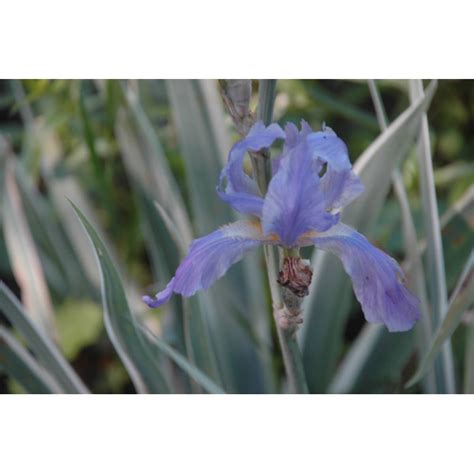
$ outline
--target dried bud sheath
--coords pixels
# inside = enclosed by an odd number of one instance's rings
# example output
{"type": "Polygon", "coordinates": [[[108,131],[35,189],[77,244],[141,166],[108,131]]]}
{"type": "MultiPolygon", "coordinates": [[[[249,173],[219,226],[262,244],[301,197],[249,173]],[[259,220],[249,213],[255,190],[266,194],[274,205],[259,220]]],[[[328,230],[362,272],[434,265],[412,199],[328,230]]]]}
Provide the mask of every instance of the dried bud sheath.
{"type": "Polygon", "coordinates": [[[221,87],[221,94],[226,107],[229,112],[238,131],[241,136],[245,136],[255,121],[255,117],[250,108],[250,103],[252,92],[252,84],[251,80],[221,80],[219,83],[221,87]]]}
{"type": "Polygon", "coordinates": [[[301,298],[307,296],[309,291],[308,289],[311,283],[313,273],[310,266],[306,262],[299,257],[289,256],[285,256],[283,261],[282,270],[279,272],[277,282],[282,286],[288,289],[297,296],[301,298]]]}
{"type": "Polygon", "coordinates": [[[298,325],[304,321],[300,316],[301,312],[301,305],[304,297],[308,295],[310,285],[312,278],[312,271],[306,260],[302,260],[299,256],[285,256],[282,264],[282,268],[278,275],[277,281],[282,287],[282,297],[284,306],[278,312],[278,323],[282,329],[286,330],[293,334],[296,332],[298,325]]]}

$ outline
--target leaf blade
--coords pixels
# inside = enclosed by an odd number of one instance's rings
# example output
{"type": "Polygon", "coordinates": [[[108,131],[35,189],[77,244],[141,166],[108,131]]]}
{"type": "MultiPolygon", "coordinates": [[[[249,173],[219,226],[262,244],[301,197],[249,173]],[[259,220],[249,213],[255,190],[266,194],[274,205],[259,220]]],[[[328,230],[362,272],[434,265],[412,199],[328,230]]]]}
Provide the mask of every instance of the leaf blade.
{"type": "MultiPolygon", "coordinates": [[[[440,221],[438,212],[431,151],[428,121],[426,113],[423,113],[421,120],[421,128],[419,133],[418,150],[418,159],[421,194],[423,207],[424,227],[427,238],[428,277],[429,281],[434,324],[441,324],[447,312],[447,288],[445,266],[440,228],[440,221]]],[[[455,393],[454,365],[450,339],[446,340],[437,366],[440,372],[437,378],[440,390],[449,393],[455,393]]],[[[424,97],[423,85],[421,80],[411,80],[410,85],[410,95],[412,103],[424,97]]]]}
{"type": "Polygon", "coordinates": [[[88,390],[80,379],[51,340],[45,334],[31,319],[26,313],[20,302],[6,285],[0,281],[0,309],[4,315],[10,322],[22,335],[31,349],[42,362],[44,366],[58,382],[66,393],[88,393],[88,390]]]}
{"type": "Polygon", "coordinates": [[[119,275],[105,246],[87,219],[75,205],[71,203],[79,219],[83,225],[94,247],[101,272],[104,307],[104,317],[109,334],[122,360],[131,374],[138,389],[142,391],[161,389],[166,381],[157,371],[157,367],[152,358],[161,352],[173,360],[181,369],[207,390],[213,393],[222,393],[222,389],[201,371],[188,362],[185,358],[164,341],[136,320],[129,309],[124,290],[120,281],[119,275]],[[157,384],[155,378],[163,379],[157,384]],[[121,316],[116,315],[118,310],[121,316]]]}
{"type": "Polygon", "coordinates": [[[405,386],[409,387],[412,386],[422,378],[429,368],[441,350],[443,346],[459,325],[462,317],[465,310],[474,303],[474,250],[470,256],[460,277],[457,285],[450,300],[446,314],[436,332],[428,350],[424,356],[417,371],[405,386]]]}
{"type": "Polygon", "coordinates": [[[223,389],[216,384],[205,374],[191,363],[185,359],[185,357],[160,338],[144,327],[140,325],[140,330],[146,334],[157,346],[159,350],[166,354],[169,357],[186,373],[197,383],[201,386],[208,392],[212,394],[221,394],[225,393],[223,389]]]}
{"type": "Polygon", "coordinates": [[[3,228],[5,236],[5,240],[12,268],[16,281],[21,289],[22,299],[29,315],[50,335],[55,339],[56,335],[54,320],[54,313],[51,299],[40,259],[28,225],[15,177],[12,159],[7,159],[5,167],[5,178],[3,198],[3,228]]]}
{"type": "Polygon", "coordinates": [[[61,389],[52,377],[42,368],[31,354],[4,328],[0,326],[0,369],[21,384],[28,393],[37,394],[44,394],[61,393],[61,389]]]}
{"type": "Polygon", "coordinates": [[[168,384],[164,377],[157,369],[155,362],[150,357],[149,349],[143,342],[143,338],[138,334],[119,275],[114,265],[111,257],[105,245],[90,222],[75,204],[70,202],[91,243],[100,271],[101,291],[104,313],[104,321],[107,332],[118,354],[129,374],[137,391],[141,393],[168,391],[168,384]]]}

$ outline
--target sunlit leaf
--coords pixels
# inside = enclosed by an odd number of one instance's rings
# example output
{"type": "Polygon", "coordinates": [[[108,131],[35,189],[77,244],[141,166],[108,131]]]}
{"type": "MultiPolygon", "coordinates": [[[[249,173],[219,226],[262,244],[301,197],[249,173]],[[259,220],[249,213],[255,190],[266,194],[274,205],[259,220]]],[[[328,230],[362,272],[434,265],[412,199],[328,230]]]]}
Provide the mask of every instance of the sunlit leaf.
{"type": "Polygon", "coordinates": [[[55,337],[54,313],[50,295],[45,279],[43,269],[27,221],[16,181],[13,162],[7,159],[5,170],[5,181],[3,197],[3,228],[11,266],[17,282],[21,290],[22,300],[28,312],[37,324],[45,330],[51,337],[55,337]]]}

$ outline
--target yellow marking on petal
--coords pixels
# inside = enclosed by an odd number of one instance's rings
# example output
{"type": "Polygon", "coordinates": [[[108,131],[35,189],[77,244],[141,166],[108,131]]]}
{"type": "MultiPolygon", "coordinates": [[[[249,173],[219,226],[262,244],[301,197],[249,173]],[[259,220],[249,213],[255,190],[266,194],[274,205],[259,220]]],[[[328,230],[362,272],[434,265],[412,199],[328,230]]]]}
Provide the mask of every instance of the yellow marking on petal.
{"type": "Polygon", "coordinates": [[[299,237],[296,245],[301,247],[313,245],[312,239],[316,237],[322,233],[313,230],[311,231],[306,232],[299,237]]]}
{"type": "Polygon", "coordinates": [[[321,233],[314,230],[310,231],[309,231],[301,235],[300,238],[302,239],[306,238],[307,239],[311,239],[316,237],[321,234],[321,233]]]}
{"type": "Polygon", "coordinates": [[[278,235],[274,233],[264,236],[261,221],[257,219],[251,219],[249,220],[243,220],[221,226],[220,229],[223,233],[229,237],[238,239],[239,238],[252,239],[259,240],[265,243],[271,244],[280,242],[280,239],[278,235]]]}
{"type": "Polygon", "coordinates": [[[273,233],[266,235],[263,234],[263,230],[262,226],[261,221],[257,220],[252,220],[254,221],[250,221],[255,227],[260,235],[260,239],[265,241],[268,242],[279,242],[279,238],[277,234],[273,233]]]}

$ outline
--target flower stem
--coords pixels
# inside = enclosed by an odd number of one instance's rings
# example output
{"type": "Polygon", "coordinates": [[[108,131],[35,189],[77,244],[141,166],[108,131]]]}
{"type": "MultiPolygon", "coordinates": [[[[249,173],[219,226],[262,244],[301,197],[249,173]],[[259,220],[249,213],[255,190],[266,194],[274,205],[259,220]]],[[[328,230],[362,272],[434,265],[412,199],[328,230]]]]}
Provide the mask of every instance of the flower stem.
{"type": "MultiPolygon", "coordinates": [[[[264,252],[266,263],[273,308],[273,314],[288,381],[289,389],[292,393],[308,393],[301,353],[295,337],[295,327],[283,327],[278,320],[282,313],[289,314],[280,287],[277,282],[278,273],[283,255],[282,249],[278,249],[273,246],[264,246],[264,252]]],[[[251,86],[250,80],[229,80],[220,82],[221,92],[225,106],[229,112],[240,135],[244,137],[255,120],[255,116],[249,109],[251,86]]],[[[252,164],[254,176],[262,195],[266,196],[267,188],[272,176],[269,150],[261,150],[257,152],[249,152],[252,164]]],[[[261,80],[259,84],[259,96],[257,112],[257,118],[267,125],[272,121],[273,108],[276,85],[276,80],[261,80]]],[[[296,299],[296,304],[292,307],[297,316],[302,299],[296,299]]],[[[299,255],[299,250],[293,248],[291,251],[299,255]]],[[[295,313],[291,314],[295,318],[295,313]]]]}
{"type": "Polygon", "coordinates": [[[305,377],[301,353],[293,330],[280,327],[278,320],[278,311],[284,307],[283,301],[279,285],[277,283],[277,278],[280,259],[276,248],[272,246],[264,246],[264,252],[266,261],[268,277],[273,307],[273,314],[284,363],[285,369],[288,379],[289,388],[291,393],[309,393],[305,377]]]}
{"type": "MultiPolygon", "coordinates": [[[[301,353],[296,339],[294,330],[281,328],[278,321],[278,311],[284,308],[282,296],[277,280],[280,256],[276,248],[272,246],[265,246],[264,251],[272,300],[274,318],[282,353],[290,391],[294,393],[308,393],[301,353]]],[[[259,98],[257,114],[257,118],[268,125],[272,119],[276,80],[261,80],[259,87],[259,98]]],[[[271,177],[270,155],[269,151],[253,155],[252,160],[255,177],[261,191],[264,196],[271,177]]]]}

